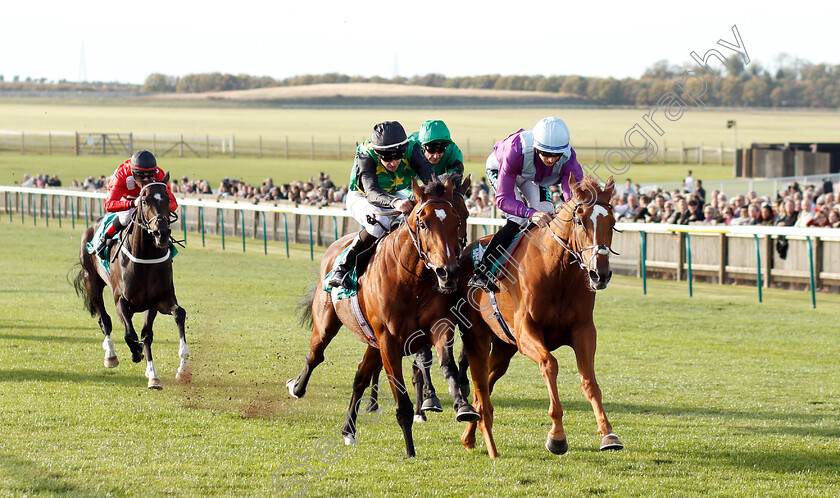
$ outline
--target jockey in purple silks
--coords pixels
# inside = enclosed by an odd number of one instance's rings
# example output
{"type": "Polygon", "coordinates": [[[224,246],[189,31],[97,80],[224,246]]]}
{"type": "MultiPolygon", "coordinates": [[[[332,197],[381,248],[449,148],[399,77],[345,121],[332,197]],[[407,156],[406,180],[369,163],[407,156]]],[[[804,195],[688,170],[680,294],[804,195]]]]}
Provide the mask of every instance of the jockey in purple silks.
{"type": "Polygon", "coordinates": [[[519,231],[527,229],[529,222],[545,227],[553,218],[554,208],[548,187],[560,184],[566,200],[570,199],[570,192],[567,183],[570,173],[574,175],[575,183],[583,179],[582,169],[570,144],[570,134],[567,126],[560,118],[546,117],[539,121],[532,130],[519,130],[503,140],[496,143],[486,162],[487,177],[496,191],[495,203],[505,213],[507,222],[491,239],[468,285],[488,291],[499,290],[493,282],[494,277],[492,273],[493,259],[505,252],[519,231]]]}

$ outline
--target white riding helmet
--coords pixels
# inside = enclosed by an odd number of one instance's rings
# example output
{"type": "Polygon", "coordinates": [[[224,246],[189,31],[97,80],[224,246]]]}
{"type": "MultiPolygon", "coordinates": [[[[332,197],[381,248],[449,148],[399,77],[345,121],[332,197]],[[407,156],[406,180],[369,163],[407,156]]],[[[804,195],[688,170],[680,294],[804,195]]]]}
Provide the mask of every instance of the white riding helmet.
{"type": "Polygon", "coordinates": [[[554,154],[566,154],[570,148],[570,135],[568,127],[561,119],[554,117],[547,117],[540,120],[533,129],[534,147],[538,150],[554,154]]]}

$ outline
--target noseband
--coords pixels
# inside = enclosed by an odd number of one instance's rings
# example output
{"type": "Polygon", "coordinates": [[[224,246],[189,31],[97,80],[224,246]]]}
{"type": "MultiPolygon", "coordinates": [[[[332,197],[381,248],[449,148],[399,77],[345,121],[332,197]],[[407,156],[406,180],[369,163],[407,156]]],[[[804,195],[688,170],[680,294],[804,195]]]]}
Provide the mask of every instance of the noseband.
{"type": "MultiPolygon", "coordinates": [[[[588,273],[590,270],[595,258],[599,255],[607,255],[611,253],[615,255],[620,255],[605,244],[596,244],[588,246],[575,250],[568,245],[565,241],[555,234],[553,230],[548,230],[551,235],[565,250],[571,254],[574,259],[582,269],[588,273]],[[587,260],[584,260],[583,253],[590,250],[593,250],[591,257],[587,260]]],[[[577,208],[582,205],[599,205],[604,207],[611,212],[613,208],[611,204],[603,201],[596,201],[593,203],[575,201],[572,212],[572,219],[562,221],[570,221],[581,226],[585,232],[581,218],[577,213],[577,208]]],[[[614,226],[613,230],[618,231],[614,226]]]]}

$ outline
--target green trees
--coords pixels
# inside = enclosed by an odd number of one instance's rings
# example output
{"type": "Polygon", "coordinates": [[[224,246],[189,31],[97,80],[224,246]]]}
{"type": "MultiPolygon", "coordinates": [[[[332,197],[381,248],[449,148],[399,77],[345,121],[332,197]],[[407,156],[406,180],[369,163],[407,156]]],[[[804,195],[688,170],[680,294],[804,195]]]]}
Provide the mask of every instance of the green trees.
{"type": "MultiPolygon", "coordinates": [[[[177,77],[156,73],[150,75],[142,86],[142,92],[201,92],[239,90],[269,87],[355,82],[378,82],[450,88],[534,91],[564,94],[584,99],[595,105],[653,106],[666,92],[681,93],[680,83],[688,73],[701,74],[707,90],[702,98],[705,105],[718,106],[840,108],[840,66],[812,63],[784,54],[777,56],[772,73],[755,60],[745,65],[739,54],[730,57],[718,68],[705,72],[695,64],[673,65],[666,60],[657,61],[638,78],[604,78],[575,75],[503,75],[497,74],[451,77],[436,73],[394,78],[350,76],[337,73],[314,75],[301,75],[279,80],[264,76],[260,77],[214,73],[193,74],[177,77]]],[[[688,82],[689,88],[697,83],[696,79],[688,82]]]]}

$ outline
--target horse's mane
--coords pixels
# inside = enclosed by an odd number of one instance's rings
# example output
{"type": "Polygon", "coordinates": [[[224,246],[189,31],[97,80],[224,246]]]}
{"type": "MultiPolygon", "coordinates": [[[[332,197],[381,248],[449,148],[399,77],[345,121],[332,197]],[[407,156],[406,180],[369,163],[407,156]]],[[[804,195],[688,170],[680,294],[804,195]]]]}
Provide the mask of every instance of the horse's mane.
{"type": "Polygon", "coordinates": [[[442,197],[445,193],[445,184],[447,180],[451,180],[457,189],[460,185],[462,181],[462,175],[457,172],[451,172],[440,176],[440,177],[435,176],[432,181],[424,184],[420,187],[424,194],[436,197],[442,197]]]}

